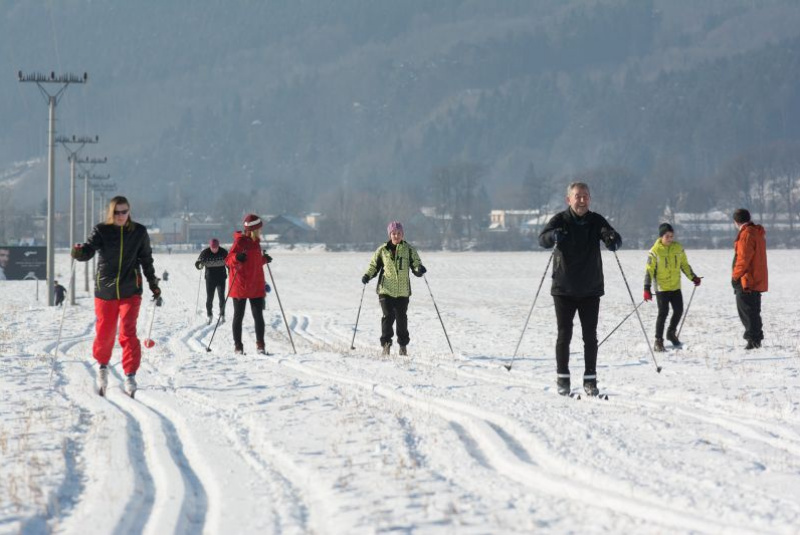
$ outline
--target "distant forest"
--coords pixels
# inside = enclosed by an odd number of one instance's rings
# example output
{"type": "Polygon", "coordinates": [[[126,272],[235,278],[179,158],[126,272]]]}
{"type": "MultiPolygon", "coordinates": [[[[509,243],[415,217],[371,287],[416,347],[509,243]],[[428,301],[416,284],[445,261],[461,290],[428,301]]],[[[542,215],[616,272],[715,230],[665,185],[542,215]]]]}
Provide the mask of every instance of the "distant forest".
{"type": "MultiPolygon", "coordinates": [[[[800,4],[794,0],[572,0],[451,0],[223,1],[5,0],[0,7],[0,71],[7,74],[0,81],[0,242],[13,237],[26,214],[40,209],[46,178],[46,106],[37,89],[17,82],[16,71],[89,72],[90,83],[68,88],[59,104],[59,134],[99,135],[102,143],[84,152],[110,158],[104,169],[144,216],[156,217],[184,210],[207,213],[237,225],[244,211],[266,214],[320,212],[327,217],[323,238],[341,243],[374,241],[389,219],[418,220],[421,207],[435,207],[440,216],[467,217],[470,224],[451,229],[462,237],[485,225],[491,208],[552,210],[562,206],[566,183],[579,178],[591,183],[595,208],[636,241],[650,235],[664,210],[700,212],[743,205],[767,220],[787,216],[790,224],[800,224],[800,4]],[[15,162],[38,161],[22,174],[12,172],[15,162]]],[[[67,206],[66,159],[59,151],[59,211],[67,206]]]]}

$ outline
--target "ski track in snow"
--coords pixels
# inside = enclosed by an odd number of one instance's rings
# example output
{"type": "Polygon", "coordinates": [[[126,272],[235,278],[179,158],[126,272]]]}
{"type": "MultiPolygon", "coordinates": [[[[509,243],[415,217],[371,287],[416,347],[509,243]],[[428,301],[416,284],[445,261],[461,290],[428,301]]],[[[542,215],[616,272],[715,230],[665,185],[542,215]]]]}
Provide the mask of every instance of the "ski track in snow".
{"type": "MultiPolygon", "coordinates": [[[[795,533],[800,519],[800,402],[796,398],[800,349],[796,307],[765,293],[765,349],[751,355],[741,350],[740,327],[728,286],[729,252],[709,251],[689,254],[693,269],[706,277],[694,301],[682,335],[686,348],[656,355],[665,372],[657,375],[638,322],[633,316],[602,347],[597,369],[608,400],[559,398],[553,389],[555,326],[551,301],[543,289],[511,371],[506,370],[548,254],[424,254],[431,286],[456,353],[451,355],[425,283],[416,279],[408,318],[412,337],[408,357],[381,355],[378,343],[380,310],[373,292],[365,292],[354,349],[350,349],[358,304],[357,284],[322,292],[313,281],[319,276],[349,281],[362,271],[369,255],[275,253],[275,268],[294,352],[274,293],[269,295],[265,315],[268,356],[256,355],[252,319],[246,313],[244,324],[245,355],[233,356],[230,323],[205,325],[204,294],[199,301],[192,255],[157,256],[155,265],[173,275],[163,286],[165,306],[156,310],[152,349],[144,349],[135,401],[122,393],[121,349],[115,348],[107,399],[93,393],[96,368],[90,356],[95,327],[91,298],[80,294],[77,306],[68,310],[57,357],[51,357],[62,310],[43,308],[20,297],[2,306],[12,313],[0,331],[2,406],[0,410],[0,448],[8,459],[0,467],[0,532],[165,533],[213,533],[536,532],[795,533]]],[[[601,340],[632,307],[613,257],[605,257],[606,289],[598,331],[601,340]]],[[[770,253],[771,284],[794,290],[797,251],[770,253]]],[[[639,278],[644,252],[620,252],[629,282],[639,278]]],[[[580,390],[580,330],[576,328],[572,360],[574,390],[580,390]]],[[[152,303],[144,300],[139,322],[140,339],[146,338],[152,303]]],[[[640,307],[651,343],[655,306],[640,307]]]]}

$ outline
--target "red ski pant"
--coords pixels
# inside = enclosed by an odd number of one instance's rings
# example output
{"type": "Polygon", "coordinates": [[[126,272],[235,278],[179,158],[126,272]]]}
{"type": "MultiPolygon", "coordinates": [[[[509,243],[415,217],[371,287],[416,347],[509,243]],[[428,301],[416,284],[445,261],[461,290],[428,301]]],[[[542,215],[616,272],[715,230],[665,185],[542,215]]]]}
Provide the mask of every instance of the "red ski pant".
{"type": "Polygon", "coordinates": [[[96,323],[96,336],[93,346],[93,356],[100,365],[107,365],[111,358],[117,331],[117,325],[119,322],[119,343],[123,350],[122,359],[122,364],[125,375],[135,374],[140,366],[141,356],[141,346],[136,334],[137,321],[141,302],[141,296],[136,295],[118,300],[104,300],[95,298],[96,323]]]}

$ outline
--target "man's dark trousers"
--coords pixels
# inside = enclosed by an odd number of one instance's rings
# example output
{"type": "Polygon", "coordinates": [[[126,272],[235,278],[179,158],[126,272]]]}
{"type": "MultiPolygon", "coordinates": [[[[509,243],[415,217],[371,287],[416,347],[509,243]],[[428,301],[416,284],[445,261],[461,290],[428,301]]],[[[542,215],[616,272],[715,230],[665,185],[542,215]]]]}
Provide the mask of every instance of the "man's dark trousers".
{"type": "Polygon", "coordinates": [[[569,348],[573,331],[573,322],[576,310],[580,319],[584,344],[585,376],[594,376],[596,372],[596,364],[598,348],[598,344],[596,332],[598,321],[600,300],[599,296],[582,297],[560,296],[553,296],[558,329],[556,347],[557,373],[569,376],[569,348]]]}

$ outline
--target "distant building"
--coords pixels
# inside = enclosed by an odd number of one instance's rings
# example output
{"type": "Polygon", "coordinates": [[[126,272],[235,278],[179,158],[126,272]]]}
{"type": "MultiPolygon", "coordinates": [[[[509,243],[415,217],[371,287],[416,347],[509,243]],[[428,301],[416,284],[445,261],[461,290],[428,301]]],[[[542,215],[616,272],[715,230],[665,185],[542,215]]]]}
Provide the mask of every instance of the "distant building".
{"type": "Polygon", "coordinates": [[[287,215],[279,215],[266,222],[263,227],[262,234],[270,241],[276,241],[282,243],[311,243],[316,241],[317,237],[316,229],[309,225],[305,220],[298,217],[287,215]]]}
{"type": "Polygon", "coordinates": [[[490,224],[487,230],[497,232],[507,232],[511,230],[515,230],[522,233],[531,233],[538,232],[538,229],[552,216],[549,214],[541,214],[539,210],[508,210],[496,209],[490,211],[490,224]]]}

